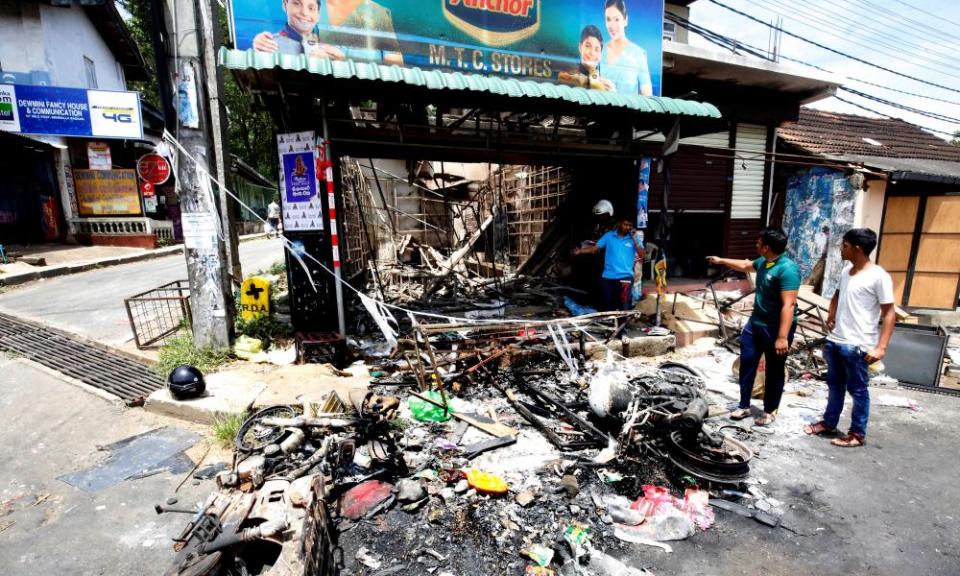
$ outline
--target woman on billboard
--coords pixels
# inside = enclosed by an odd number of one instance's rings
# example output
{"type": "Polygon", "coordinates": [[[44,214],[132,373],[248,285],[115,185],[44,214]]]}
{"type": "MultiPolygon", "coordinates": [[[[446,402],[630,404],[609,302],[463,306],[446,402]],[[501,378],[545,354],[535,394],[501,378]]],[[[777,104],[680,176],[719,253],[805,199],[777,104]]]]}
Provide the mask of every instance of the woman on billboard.
{"type": "Polygon", "coordinates": [[[603,52],[603,42],[600,29],[593,25],[586,25],[581,32],[579,47],[580,61],[577,69],[571,71],[558,73],[558,81],[561,83],[586,88],[612,91],[616,90],[614,83],[610,80],[600,76],[599,66],[603,52]]]}
{"type": "Polygon", "coordinates": [[[606,29],[610,38],[600,64],[605,76],[612,81],[618,93],[647,95],[653,95],[653,87],[649,71],[646,51],[635,43],[629,40],[626,35],[626,29],[629,24],[625,0],[606,0],[604,13],[606,29]]]}

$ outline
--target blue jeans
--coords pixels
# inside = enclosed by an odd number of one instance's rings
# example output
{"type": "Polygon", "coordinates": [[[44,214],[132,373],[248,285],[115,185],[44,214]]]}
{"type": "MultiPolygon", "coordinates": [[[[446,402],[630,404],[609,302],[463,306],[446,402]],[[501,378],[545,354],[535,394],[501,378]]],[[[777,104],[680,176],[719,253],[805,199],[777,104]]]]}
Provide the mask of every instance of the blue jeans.
{"type": "MultiPolygon", "coordinates": [[[[781,356],[774,350],[779,328],[758,325],[750,318],[741,334],[740,349],[740,372],[739,376],[740,392],[739,408],[749,408],[755,379],[761,356],[765,359],[764,412],[772,414],[778,409],[782,396],[785,380],[785,367],[786,355],[781,356]]],[[[788,336],[788,341],[792,343],[795,329],[793,325],[788,336]]]]}
{"type": "Polygon", "coordinates": [[[631,309],[631,294],[633,282],[632,279],[615,279],[601,278],[601,288],[603,300],[604,311],[622,311],[631,309]]]}
{"type": "Polygon", "coordinates": [[[827,341],[823,353],[828,366],[827,381],[829,392],[827,405],[823,419],[826,426],[836,428],[843,409],[845,393],[849,392],[853,400],[850,432],[865,436],[869,413],[868,365],[865,359],[866,354],[859,346],[844,344],[827,341]]]}

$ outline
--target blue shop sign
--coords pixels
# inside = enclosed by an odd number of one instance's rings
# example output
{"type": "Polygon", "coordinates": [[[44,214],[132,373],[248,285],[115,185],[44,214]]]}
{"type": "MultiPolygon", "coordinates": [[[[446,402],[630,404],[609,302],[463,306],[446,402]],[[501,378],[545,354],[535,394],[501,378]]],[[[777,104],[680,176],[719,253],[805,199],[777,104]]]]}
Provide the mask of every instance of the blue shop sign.
{"type": "Polygon", "coordinates": [[[143,137],[142,121],[139,94],[135,92],[125,92],[28,85],[0,84],[0,130],[29,134],[108,138],[128,138],[139,139],[143,137]]]}

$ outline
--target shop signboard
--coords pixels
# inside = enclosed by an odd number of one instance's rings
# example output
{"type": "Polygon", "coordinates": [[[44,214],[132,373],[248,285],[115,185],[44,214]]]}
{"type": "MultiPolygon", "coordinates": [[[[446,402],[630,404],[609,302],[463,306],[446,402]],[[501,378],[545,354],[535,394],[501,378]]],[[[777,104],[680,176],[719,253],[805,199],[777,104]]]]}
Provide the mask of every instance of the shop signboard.
{"type": "Polygon", "coordinates": [[[0,84],[0,130],[27,134],[106,138],[126,138],[139,139],[143,137],[140,101],[138,93],[43,86],[0,84]]]}
{"type": "Polygon", "coordinates": [[[164,184],[170,177],[172,170],[169,161],[161,155],[157,154],[146,154],[139,158],[136,166],[139,177],[144,181],[156,185],[164,184]]]}
{"type": "Polygon", "coordinates": [[[233,40],[237,49],[344,59],[526,79],[613,91],[626,94],[660,95],[664,0],[350,0],[232,0],[230,8],[233,40]]]}
{"type": "Polygon", "coordinates": [[[105,170],[75,170],[73,172],[79,212],[80,216],[136,216],[142,213],[136,174],[133,169],[105,170]]]}

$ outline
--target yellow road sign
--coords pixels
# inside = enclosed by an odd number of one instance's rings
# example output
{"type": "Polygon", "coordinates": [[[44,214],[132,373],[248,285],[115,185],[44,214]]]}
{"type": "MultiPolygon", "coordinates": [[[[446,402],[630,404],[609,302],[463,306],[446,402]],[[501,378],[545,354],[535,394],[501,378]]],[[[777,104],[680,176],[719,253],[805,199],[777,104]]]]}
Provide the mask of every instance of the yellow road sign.
{"type": "Polygon", "coordinates": [[[269,280],[259,277],[251,277],[243,281],[241,288],[241,307],[240,312],[242,320],[249,321],[264,316],[270,315],[270,308],[269,296],[271,284],[269,280]]]}

